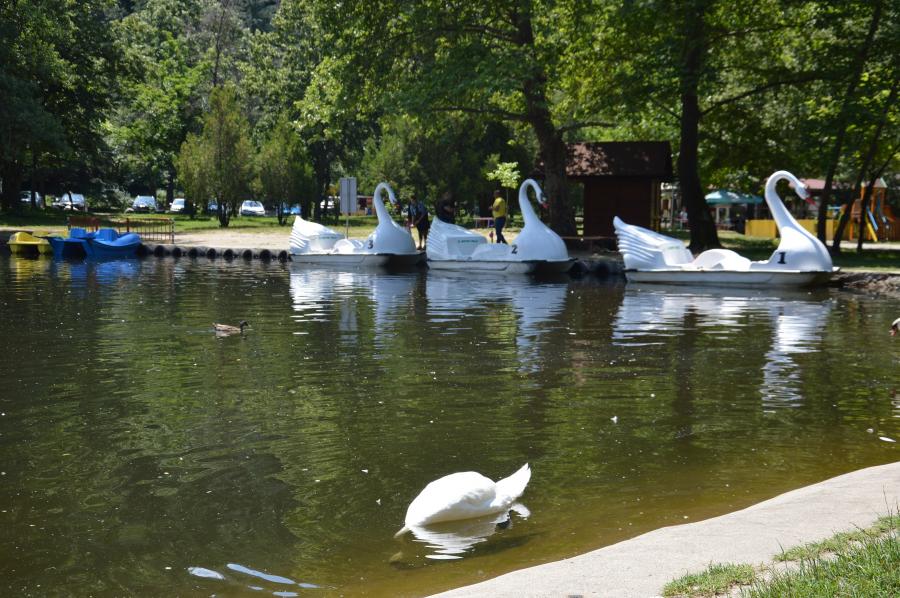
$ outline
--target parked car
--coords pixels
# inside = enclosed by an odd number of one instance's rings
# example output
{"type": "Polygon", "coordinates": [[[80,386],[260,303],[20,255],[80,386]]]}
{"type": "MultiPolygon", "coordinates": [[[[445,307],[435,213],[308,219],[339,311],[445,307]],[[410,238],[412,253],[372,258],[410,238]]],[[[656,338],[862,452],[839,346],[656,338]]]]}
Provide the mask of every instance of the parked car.
{"type": "Polygon", "coordinates": [[[53,202],[52,206],[56,208],[65,210],[86,211],[86,201],[83,194],[68,192],[62,195],[53,202]]]}
{"type": "Polygon", "coordinates": [[[242,203],[240,210],[240,215],[245,216],[265,216],[265,210],[261,202],[253,200],[247,200],[242,203]]]}
{"type": "Polygon", "coordinates": [[[216,201],[214,200],[208,202],[207,207],[207,212],[210,213],[216,213],[218,209],[218,205],[216,201]]]}
{"type": "Polygon", "coordinates": [[[169,212],[174,213],[180,213],[184,212],[186,206],[184,198],[174,198],[169,208],[169,212]]]}
{"type": "Polygon", "coordinates": [[[294,204],[290,209],[290,214],[293,215],[301,216],[302,214],[302,209],[300,204],[294,204]]]}
{"type": "MultiPolygon", "coordinates": [[[[23,190],[20,194],[21,203],[30,205],[31,201],[31,191],[27,190],[23,190]]],[[[35,193],[35,201],[37,207],[43,207],[43,198],[40,193],[35,193]]]]}
{"type": "Polygon", "coordinates": [[[137,196],[134,200],[131,207],[134,212],[156,212],[157,208],[156,199],[152,196],[137,196]]]}

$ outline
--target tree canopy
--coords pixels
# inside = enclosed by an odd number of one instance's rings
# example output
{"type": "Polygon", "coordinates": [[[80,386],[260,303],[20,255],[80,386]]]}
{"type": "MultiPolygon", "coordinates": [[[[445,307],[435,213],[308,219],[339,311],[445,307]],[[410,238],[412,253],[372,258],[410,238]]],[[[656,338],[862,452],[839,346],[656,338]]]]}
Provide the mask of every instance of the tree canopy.
{"type": "Polygon", "coordinates": [[[757,193],[770,172],[786,168],[810,178],[826,178],[826,201],[848,201],[847,186],[865,188],[875,173],[894,173],[900,161],[900,115],[897,104],[900,8],[887,1],[649,0],[622,3],[609,0],[504,0],[487,3],[383,0],[334,3],[320,0],[144,0],[133,2],[44,0],[0,5],[0,210],[19,209],[19,190],[143,193],[165,192],[169,202],[178,189],[202,207],[217,194],[228,194],[220,219],[226,226],[230,202],[255,195],[274,207],[296,203],[315,218],[339,176],[358,176],[361,193],[385,179],[400,191],[434,199],[447,190],[471,208],[486,200],[496,185],[488,175],[501,164],[515,162],[522,177],[540,176],[550,202],[549,221],[558,232],[574,234],[577,190],[566,178],[568,141],[667,140],[675,150],[677,184],[689,214],[692,250],[716,246],[719,240],[703,196],[710,187],[735,187],[757,193]],[[229,126],[239,131],[227,153],[243,161],[237,171],[215,171],[210,138],[214,111],[227,109],[229,126]],[[232,189],[216,172],[244,181],[232,189]]]}

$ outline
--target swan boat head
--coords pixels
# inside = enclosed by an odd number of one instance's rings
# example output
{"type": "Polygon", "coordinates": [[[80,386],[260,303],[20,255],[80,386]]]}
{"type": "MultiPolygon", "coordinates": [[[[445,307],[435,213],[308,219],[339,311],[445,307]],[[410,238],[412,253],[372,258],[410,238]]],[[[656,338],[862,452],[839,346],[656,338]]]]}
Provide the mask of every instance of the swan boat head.
{"type": "Polygon", "coordinates": [[[565,244],[561,237],[544,224],[534,210],[528,196],[528,188],[532,189],[541,205],[546,205],[546,200],[541,188],[534,179],[526,179],[519,188],[518,197],[519,207],[523,217],[524,225],[514,243],[522,260],[562,261],[567,261],[569,257],[565,244]]]}
{"type": "Polygon", "coordinates": [[[772,174],[767,181],[765,188],[765,199],[781,236],[781,242],[768,261],[754,264],[756,269],[790,270],[828,272],[833,270],[832,259],[827,249],[818,238],[801,226],[790,213],[777,193],[776,186],[780,180],[787,180],[791,182],[798,196],[805,200],[809,199],[810,195],[805,185],[791,173],[783,170],[772,174]]]}
{"type": "Polygon", "coordinates": [[[365,241],[365,248],[375,253],[386,254],[417,254],[415,243],[409,231],[397,223],[390,215],[381,197],[383,191],[387,192],[389,201],[396,206],[398,202],[393,190],[388,183],[382,182],[377,185],[373,194],[373,202],[378,220],[378,224],[375,230],[365,241]]]}

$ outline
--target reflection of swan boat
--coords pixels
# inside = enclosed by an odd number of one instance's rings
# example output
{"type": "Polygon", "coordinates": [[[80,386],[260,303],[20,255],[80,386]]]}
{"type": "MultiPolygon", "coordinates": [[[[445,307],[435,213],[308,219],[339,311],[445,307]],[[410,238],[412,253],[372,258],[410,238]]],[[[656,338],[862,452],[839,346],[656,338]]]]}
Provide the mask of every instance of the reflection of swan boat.
{"type": "Polygon", "coordinates": [[[765,191],[765,198],[781,236],[781,242],[769,260],[754,262],[730,250],[714,249],[706,251],[694,258],[681,241],[637,226],[627,224],[616,217],[614,222],[620,250],[624,259],[628,281],[673,284],[704,284],[720,286],[742,286],[755,285],[778,286],[805,286],[825,282],[836,270],[827,249],[816,237],[800,226],[787,209],[776,192],[777,181],[784,179],[791,181],[800,197],[806,199],[809,193],[797,178],[785,171],[778,171],[768,178],[765,191]]]}
{"type": "Polygon", "coordinates": [[[543,201],[541,189],[535,181],[529,179],[523,182],[519,190],[518,201],[525,225],[512,244],[489,243],[484,236],[457,225],[446,223],[436,218],[433,222],[427,240],[428,267],[436,269],[473,271],[477,270],[514,273],[529,273],[537,269],[559,271],[568,271],[574,262],[569,257],[562,239],[541,222],[531,205],[528,195],[528,187],[533,188],[539,201],[543,201]]]}
{"type": "Polygon", "coordinates": [[[679,334],[689,313],[697,318],[697,327],[723,335],[746,334],[746,316],[758,315],[770,321],[773,328],[772,343],[765,356],[760,393],[765,406],[781,406],[795,403],[801,396],[802,386],[794,356],[816,350],[813,345],[820,340],[833,302],[810,300],[809,293],[782,291],[774,296],[747,289],[710,290],[699,294],[676,287],[653,285],[639,291],[628,288],[613,325],[613,341],[617,344],[637,346],[660,342],[658,337],[679,334]]]}
{"type": "Polygon", "coordinates": [[[290,237],[290,247],[291,259],[295,262],[328,266],[372,267],[385,266],[390,262],[396,265],[411,265],[417,263],[421,258],[410,233],[395,222],[388,212],[381,198],[381,191],[386,189],[391,203],[398,203],[394,194],[388,183],[380,183],[375,189],[373,201],[378,219],[378,224],[375,230],[366,240],[348,239],[341,233],[317,223],[307,221],[298,216],[295,219],[290,237]]]}
{"type": "Polygon", "coordinates": [[[472,276],[452,272],[428,271],[426,293],[429,314],[433,320],[446,322],[459,320],[465,317],[470,310],[482,310],[487,302],[497,301],[508,303],[517,317],[518,324],[515,340],[520,370],[535,371],[540,368],[540,338],[543,333],[542,324],[555,318],[565,309],[568,285],[560,283],[536,283],[528,278],[513,278],[504,280],[502,285],[497,285],[494,280],[485,276],[472,276]]]}

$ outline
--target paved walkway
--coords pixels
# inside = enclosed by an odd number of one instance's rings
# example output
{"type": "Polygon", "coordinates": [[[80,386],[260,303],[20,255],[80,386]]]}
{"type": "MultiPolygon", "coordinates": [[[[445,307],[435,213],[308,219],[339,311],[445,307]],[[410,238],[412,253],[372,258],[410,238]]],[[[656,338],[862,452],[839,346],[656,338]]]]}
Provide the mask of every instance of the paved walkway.
{"type": "Polygon", "coordinates": [[[870,526],[878,517],[897,511],[900,500],[900,461],[891,464],[864,469],[787,493],[737,512],[695,523],[659,529],[629,540],[576,557],[510,573],[491,580],[437,595],[445,598],[478,597],[556,597],[587,596],[640,598],[658,596],[665,584],[689,572],[700,572],[711,563],[741,563],[758,564],[768,562],[783,549],[827,538],[837,532],[870,526]]]}

